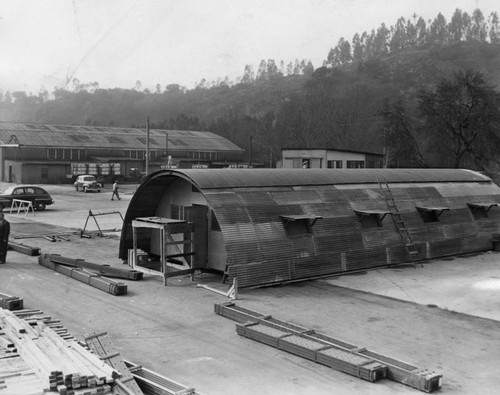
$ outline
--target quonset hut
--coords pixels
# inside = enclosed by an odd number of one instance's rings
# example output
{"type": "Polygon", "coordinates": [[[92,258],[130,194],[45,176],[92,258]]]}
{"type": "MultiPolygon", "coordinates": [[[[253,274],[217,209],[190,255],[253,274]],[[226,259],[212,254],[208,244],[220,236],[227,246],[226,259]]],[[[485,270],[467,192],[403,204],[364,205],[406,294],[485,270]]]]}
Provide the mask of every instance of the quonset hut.
{"type": "MultiPolygon", "coordinates": [[[[500,230],[500,208],[495,208],[500,202],[500,188],[489,178],[474,171],[447,169],[357,169],[341,170],[311,169],[222,169],[190,170],[165,170],[150,174],[133,196],[124,220],[119,251],[120,258],[127,260],[133,245],[132,221],[137,218],[150,217],[183,220],[193,224],[193,253],[192,268],[217,270],[237,279],[240,287],[256,286],[300,280],[399,264],[416,260],[490,250],[495,236],[500,230]]],[[[160,255],[160,243],[155,242],[154,230],[140,229],[136,236],[136,246],[152,257],[160,255]]]]}

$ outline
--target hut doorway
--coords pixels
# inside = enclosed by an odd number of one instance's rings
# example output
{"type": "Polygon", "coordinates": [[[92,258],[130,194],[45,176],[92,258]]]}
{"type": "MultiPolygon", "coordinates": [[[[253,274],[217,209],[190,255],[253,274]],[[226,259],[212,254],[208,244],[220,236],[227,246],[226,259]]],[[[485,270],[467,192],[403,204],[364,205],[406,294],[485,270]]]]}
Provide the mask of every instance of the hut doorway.
{"type": "Polygon", "coordinates": [[[196,269],[204,268],[207,266],[208,248],[208,207],[203,205],[195,205],[191,206],[184,207],[184,217],[186,221],[194,224],[194,230],[193,247],[194,251],[193,268],[196,269]]]}

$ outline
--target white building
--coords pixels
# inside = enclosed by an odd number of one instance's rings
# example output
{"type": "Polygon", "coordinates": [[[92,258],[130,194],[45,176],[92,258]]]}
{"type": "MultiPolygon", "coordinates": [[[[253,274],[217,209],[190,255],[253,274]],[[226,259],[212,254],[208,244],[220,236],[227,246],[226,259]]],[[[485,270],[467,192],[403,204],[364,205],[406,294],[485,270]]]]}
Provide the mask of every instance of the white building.
{"type": "Polygon", "coordinates": [[[276,167],[289,168],[325,168],[338,169],[361,168],[382,168],[384,165],[384,158],[383,154],[358,151],[354,151],[334,149],[304,148],[305,149],[293,148],[282,148],[281,153],[281,160],[276,167]]]}

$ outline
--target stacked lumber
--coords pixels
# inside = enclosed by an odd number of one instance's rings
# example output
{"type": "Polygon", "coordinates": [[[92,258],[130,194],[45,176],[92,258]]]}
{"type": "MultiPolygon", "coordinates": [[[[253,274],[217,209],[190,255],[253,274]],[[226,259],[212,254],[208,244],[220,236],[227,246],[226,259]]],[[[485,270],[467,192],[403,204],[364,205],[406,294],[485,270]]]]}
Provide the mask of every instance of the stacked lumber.
{"type": "Polygon", "coordinates": [[[125,295],[127,292],[127,285],[122,282],[118,282],[104,277],[91,271],[82,268],[77,266],[68,266],[52,262],[47,256],[47,253],[39,257],[39,264],[81,282],[85,283],[109,293],[113,295],[125,295]]]}
{"type": "Polygon", "coordinates": [[[4,357],[0,356],[0,393],[14,395],[20,394],[27,395],[41,395],[44,393],[42,380],[36,375],[35,371],[28,366],[18,354],[10,357],[4,357]]]}
{"type": "Polygon", "coordinates": [[[115,267],[105,264],[99,264],[86,261],[82,259],[77,259],[65,257],[58,254],[44,254],[41,259],[48,260],[54,263],[64,265],[66,266],[79,267],[86,269],[104,276],[116,278],[120,278],[132,280],[141,280],[143,277],[143,273],[139,271],[131,269],[115,267]]]}
{"type": "Polygon", "coordinates": [[[9,241],[8,244],[8,248],[17,252],[18,252],[31,256],[36,256],[40,255],[41,251],[42,250],[38,247],[34,247],[30,246],[20,243],[9,241]]]}
{"type": "MultiPolygon", "coordinates": [[[[7,341],[12,343],[27,367],[19,363],[18,369],[14,372],[6,373],[20,376],[33,377],[33,372],[41,382],[38,393],[53,391],[63,395],[94,395],[111,393],[113,384],[119,375],[115,370],[79,344],[74,340],[61,338],[51,327],[44,324],[44,319],[35,319],[30,322],[20,318],[10,311],[0,309],[0,326],[7,341]]],[[[14,389],[9,387],[8,392],[14,394],[26,394],[25,389],[20,388],[14,389]]],[[[33,382],[25,383],[32,390],[33,382]]],[[[18,380],[23,383],[26,380],[18,380]]]]}
{"type": "Polygon", "coordinates": [[[4,293],[0,293],[0,308],[2,308],[8,310],[18,310],[23,308],[23,299],[16,296],[12,296],[4,293]]]}
{"type": "Polygon", "coordinates": [[[215,312],[219,315],[230,318],[238,322],[236,329],[238,334],[302,357],[371,382],[385,377],[425,392],[432,392],[440,389],[442,385],[442,375],[426,369],[422,369],[410,364],[391,357],[380,354],[335,338],[330,337],[298,325],[278,320],[268,316],[236,306],[235,302],[226,302],[215,305],[215,312]]]}
{"type": "Polygon", "coordinates": [[[376,362],[369,358],[358,356],[347,351],[339,349],[321,342],[310,339],[303,335],[296,334],[283,328],[279,328],[265,321],[251,322],[244,324],[236,324],[237,333],[243,336],[277,348],[295,355],[329,367],[362,379],[371,382],[377,381],[386,377],[387,367],[383,364],[376,362]]]}

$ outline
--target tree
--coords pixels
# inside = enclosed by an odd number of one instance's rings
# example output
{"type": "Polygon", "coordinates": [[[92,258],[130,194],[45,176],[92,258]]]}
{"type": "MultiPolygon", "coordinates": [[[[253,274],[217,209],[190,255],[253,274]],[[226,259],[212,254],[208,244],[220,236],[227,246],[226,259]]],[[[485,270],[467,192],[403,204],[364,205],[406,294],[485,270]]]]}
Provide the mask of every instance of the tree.
{"type": "Polygon", "coordinates": [[[443,158],[449,159],[443,165],[457,168],[461,167],[485,170],[492,162],[497,161],[497,153],[500,148],[500,95],[492,86],[487,85],[482,74],[471,70],[457,72],[451,80],[441,79],[434,89],[424,89],[419,96],[419,109],[424,121],[425,126],[443,153],[443,158]]]}
{"type": "Polygon", "coordinates": [[[398,19],[395,27],[393,29],[392,37],[390,41],[390,48],[391,52],[397,51],[403,49],[407,47],[409,43],[406,21],[403,17],[398,19]]]}
{"type": "Polygon", "coordinates": [[[489,38],[491,43],[495,44],[499,44],[500,42],[500,35],[499,18],[497,12],[492,12],[489,17],[489,38]]]}
{"type": "Polygon", "coordinates": [[[473,13],[472,20],[472,38],[473,40],[482,42],[486,41],[487,33],[486,28],[486,24],[485,19],[480,9],[475,9],[473,13]]]}
{"type": "MultiPolygon", "coordinates": [[[[353,51],[352,58],[354,62],[358,62],[362,60],[364,56],[364,47],[365,47],[364,43],[358,33],[356,33],[353,38],[352,41],[352,47],[353,51]]],[[[366,32],[363,34],[366,35],[366,32]]]]}
{"type": "Polygon", "coordinates": [[[415,28],[416,34],[415,32],[416,38],[416,44],[418,47],[422,47],[427,44],[428,39],[427,34],[427,26],[425,20],[421,17],[420,17],[417,22],[415,28]]]}
{"type": "Polygon", "coordinates": [[[429,39],[432,44],[442,45],[448,42],[448,38],[449,36],[447,23],[445,18],[440,12],[432,23],[430,27],[430,35],[429,39]]]}
{"type": "Polygon", "coordinates": [[[416,130],[415,123],[410,120],[406,110],[403,98],[399,98],[392,102],[385,100],[378,113],[383,119],[384,146],[386,163],[387,167],[428,167],[426,161],[421,153],[416,130]]]}
{"type": "Polygon", "coordinates": [[[449,27],[449,31],[452,39],[454,41],[460,41],[464,39],[465,37],[465,33],[464,22],[462,12],[461,10],[457,8],[454,13],[451,20],[449,27]]]}
{"type": "Polygon", "coordinates": [[[385,23],[382,23],[375,36],[373,42],[373,51],[376,56],[387,54],[389,49],[389,38],[390,30],[386,27],[385,23]]]}

